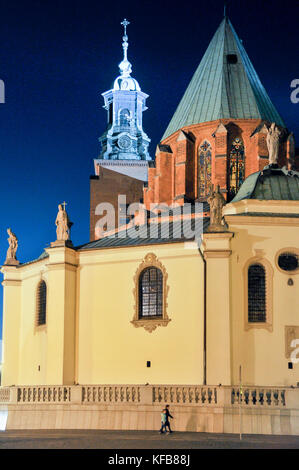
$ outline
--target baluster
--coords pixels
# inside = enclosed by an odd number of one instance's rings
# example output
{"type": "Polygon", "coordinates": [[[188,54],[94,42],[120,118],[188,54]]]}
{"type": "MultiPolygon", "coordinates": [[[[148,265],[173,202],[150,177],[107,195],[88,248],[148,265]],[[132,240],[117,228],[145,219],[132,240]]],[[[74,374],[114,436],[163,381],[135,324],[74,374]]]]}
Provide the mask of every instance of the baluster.
{"type": "Polygon", "coordinates": [[[259,397],[259,401],[258,399],[260,405],[262,406],[264,403],[264,390],[260,389],[258,393],[259,397]]]}
{"type": "Polygon", "coordinates": [[[169,397],[170,403],[173,403],[174,397],[174,392],[172,387],[170,387],[169,392],[169,397]]]}
{"type": "Polygon", "coordinates": [[[285,390],[282,390],[280,395],[281,397],[281,403],[284,407],[286,405],[285,396],[285,390]]]}
{"type": "Polygon", "coordinates": [[[271,406],[272,402],[272,396],[271,396],[272,394],[271,390],[269,390],[265,392],[265,396],[266,400],[268,406],[271,406]]]}

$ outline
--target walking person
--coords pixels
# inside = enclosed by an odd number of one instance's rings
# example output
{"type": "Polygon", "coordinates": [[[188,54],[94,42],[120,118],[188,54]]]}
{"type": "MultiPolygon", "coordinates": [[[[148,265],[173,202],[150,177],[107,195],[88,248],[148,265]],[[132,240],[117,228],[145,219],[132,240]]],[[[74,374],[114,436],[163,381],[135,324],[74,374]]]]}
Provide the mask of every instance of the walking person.
{"type": "Polygon", "coordinates": [[[164,428],[165,430],[165,434],[166,432],[166,409],[163,409],[161,415],[161,427],[159,433],[160,431],[160,434],[164,433],[164,428]]]}
{"type": "Polygon", "coordinates": [[[170,427],[169,417],[170,418],[174,419],[172,418],[174,417],[170,414],[169,409],[169,405],[166,405],[165,412],[166,410],[166,417],[165,428],[165,432],[167,432],[167,428],[166,430],[167,426],[169,430],[169,433],[172,433],[173,432],[170,427]]]}

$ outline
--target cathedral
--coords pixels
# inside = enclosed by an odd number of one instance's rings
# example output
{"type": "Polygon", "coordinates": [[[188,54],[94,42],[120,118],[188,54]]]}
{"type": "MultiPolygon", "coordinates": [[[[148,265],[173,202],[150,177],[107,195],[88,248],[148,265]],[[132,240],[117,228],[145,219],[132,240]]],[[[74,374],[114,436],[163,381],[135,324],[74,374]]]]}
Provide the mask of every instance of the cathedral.
{"type": "Polygon", "coordinates": [[[90,182],[90,241],[80,246],[73,246],[70,232],[71,224],[64,204],[59,204],[56,238],[37,259],[22,264],[16,259],[17,237],[10,229],[7,257],[2,269],[4,294],[3,325],[4,360],[0,393],[0,409],[8,412],[7,428],[157,429],[162,404],[170,403],[176,417],[175,430],[241,433],[239,414],[242,408],[242,431],[248,433],[299,435],[299,249],[298,244],[299,210],[299,159],[296,155],[294,138],[263,86],[229,18],[225,16],[213,37],[166,130],[153,158],[149,154],[150,139],[144,131],[142,119],[147,97],[132,74],[132,66],[128,59],[128,21],[124,19],[123,58],[112,88],[102,94],[107,117],[106,129],[99,140],[101,147],[90,182]],[[114,230],[103,223],[102,203],[109,203],[113,211],[114,230]],[[128,205],[137,203],[139,210],[128,212],[128,205]],[[125,204],[119,204],[119,195],[126,196],[125,204]]]}

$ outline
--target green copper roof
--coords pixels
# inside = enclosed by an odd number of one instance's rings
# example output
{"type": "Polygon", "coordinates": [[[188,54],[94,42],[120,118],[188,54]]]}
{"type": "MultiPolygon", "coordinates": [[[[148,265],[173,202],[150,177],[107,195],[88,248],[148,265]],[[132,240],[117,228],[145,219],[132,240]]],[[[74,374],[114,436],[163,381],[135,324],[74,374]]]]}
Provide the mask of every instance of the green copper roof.
{"type": "Polygon", "coordinates": [[[196,71],[180,103],[163,136],[162,140],[184,127],[189,125],[221,119],[263,119],[285,127],[284,123],[271,101],[258,76],[246,52],[229,19],[224,18],[213,38],[196,71]]]}
{"type": "Polygon", "coordinates": [[[281,169],[270,164],[261,171],[255,173],[246,178],[235,197],[231,202],[234,203],[244,199],[273,200],[292,200],[299,201],[299,172],[289,171],[284,168],[281,169]]]}

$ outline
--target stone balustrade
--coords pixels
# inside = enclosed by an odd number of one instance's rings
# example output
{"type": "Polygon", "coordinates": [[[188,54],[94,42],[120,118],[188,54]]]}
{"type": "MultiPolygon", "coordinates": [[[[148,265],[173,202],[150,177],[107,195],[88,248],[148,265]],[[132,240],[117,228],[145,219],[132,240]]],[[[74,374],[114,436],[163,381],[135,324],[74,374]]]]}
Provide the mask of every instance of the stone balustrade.
{"type": "Polygon", "coordinates": [[[126,385],[122,386],[109,385],[105,386],[82,386],[82,402],[85,403],[140,403],[140,386],[134,386],[126,385]]]}
{"type": "MultiPolygon", "coordinates": [[[[275,407],[286,407],[286,388],[278,388],[258,387],[254,387],[242,386],[241,391],[239,387],[232,387],[231,396],[231,401],[232,405],[238,404],[238,405],[242,404],[243,406],[268,407],[268,406],[275,407]]],[[[299,402],[298,405],[299,408],[299,402]]]]}
{"type": "Polygon", "coordinates": [[[217,387],[193,386],[181,386],[175,385],[173,386],[153,386],[153,403],[162,403],[185,404],[192,404],[213,405],[217,404],[217,387]]]}
{"type": "Polygon", "coordinates": [[[23,404],[39,404],[43,403],[50,404],[122,404],[139,404],[156,405],[169,403],[175,405],[222,406],[234,407],[241,406],[246,408],[257,407],[282,409],[287,408],[299,409],[299,388],[285,387],[266,387],[242,386],[241,393],[239,386],[219,386],[145,385],[74,385],[72,386],[34,386],[0,387],[0,403],[23,404]]]}
{"type": "Polygon", "coordinates": [[[71,403],[71,386],[23,386],[21,387],[16,387],[13,389],[17,404],[18,403],[56,403],[71,403]]]}

